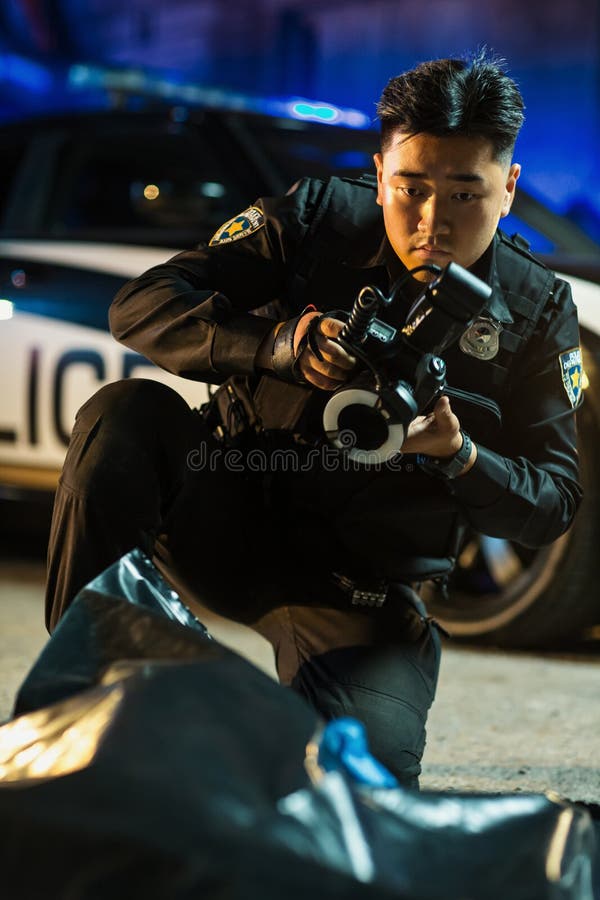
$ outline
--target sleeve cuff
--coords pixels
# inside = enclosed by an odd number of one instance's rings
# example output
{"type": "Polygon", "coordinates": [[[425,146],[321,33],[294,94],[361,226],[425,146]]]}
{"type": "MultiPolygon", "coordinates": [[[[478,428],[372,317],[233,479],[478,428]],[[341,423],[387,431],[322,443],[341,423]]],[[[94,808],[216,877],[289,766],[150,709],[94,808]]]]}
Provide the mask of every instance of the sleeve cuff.
{"type": "Polygon", "coordinates": [[[277,322],[264,316],[249,315],[232,316],[215,328],[211,352],[211,364],[216,371],[226,376],[238,374],[243,375],[251,375],[255,373],[255,359],[259,348],[265,336],[277,322]]]}
{"type": "Polygon", "coordinates": [[[484,508],[491,505],[501,498],[507,491],[510,477],[510,472],[503,457],[477,444],[477,458],[475,464],[467,473],[452,480],[451,487],[453,493],[459,502],[472,507],[484,508]]]}

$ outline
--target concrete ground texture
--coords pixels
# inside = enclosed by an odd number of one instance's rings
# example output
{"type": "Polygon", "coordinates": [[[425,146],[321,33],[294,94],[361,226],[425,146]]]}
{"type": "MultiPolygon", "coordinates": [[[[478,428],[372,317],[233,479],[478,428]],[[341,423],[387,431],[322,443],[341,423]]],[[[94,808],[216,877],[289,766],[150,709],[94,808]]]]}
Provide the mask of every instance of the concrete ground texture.
{"type": "MultiPolygon", "coordinates": [[[[437,700],[430,715],[421,783],[423,789],[498,792],[539,792],[552,791],[569,800],[600,804],[600,653],[591,652],[564,655],[530,654],[460,648],[446,641],[437,700]]],[[[0,722],[9,718],[16,689],[48,638],[43,625],[43,594],[44,568],[40,561],[0,561],[0,722]]],[[[214,637],[235,649],[275,676],[270,646],[250,630],[208,614],[203,619],[214,637]]]]}

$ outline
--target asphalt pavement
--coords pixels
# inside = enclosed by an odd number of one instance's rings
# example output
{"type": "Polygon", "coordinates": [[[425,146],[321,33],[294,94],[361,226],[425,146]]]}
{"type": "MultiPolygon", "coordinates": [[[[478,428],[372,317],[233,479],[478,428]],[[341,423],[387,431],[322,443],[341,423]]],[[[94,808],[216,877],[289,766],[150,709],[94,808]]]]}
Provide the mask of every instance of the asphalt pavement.
{"type": "MultiPolygon", "coordinates": [[[[421,784],[424,789],[495,793],[552,791],[566,799],[600,805],[600,643],[560,654],[528,654],[461,648],[446,642],[437,700],[430,716],[421,784]]],[[[6,559],[0,560],[0,722],[10,716],[15,691],[48,638],[43,625],[43,597],[44,567],[42,561],[6,559]]],[[[212,634],[275,676],[270,646],[252,631],[207,614],[203,617],[212,634]]]]}

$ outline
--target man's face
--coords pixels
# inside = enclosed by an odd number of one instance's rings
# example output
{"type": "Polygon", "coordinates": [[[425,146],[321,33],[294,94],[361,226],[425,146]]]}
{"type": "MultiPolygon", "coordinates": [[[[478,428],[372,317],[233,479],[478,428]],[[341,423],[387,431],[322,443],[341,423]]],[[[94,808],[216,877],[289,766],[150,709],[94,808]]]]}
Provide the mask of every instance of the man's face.
{"type": "MultiPolygon", "coordinates": [[[[398,131],[384,154],[375,154],[378,183],[377,202],[382,206],[387,236],[397,255],[408,269],[431,262],[443,268],[451,260],[467,268],[479,259],[491,242],[500,218],[507,215],[511,206],[520,169],[520,165],[504,163],[494,159],[492,143],[486,139],[457,136],[437,137],[427,133],[409,134],[398,131]]],[[[433,276],[429,273],[423,272],[413,276],[421,281],[429,281],[433,276]]]]}

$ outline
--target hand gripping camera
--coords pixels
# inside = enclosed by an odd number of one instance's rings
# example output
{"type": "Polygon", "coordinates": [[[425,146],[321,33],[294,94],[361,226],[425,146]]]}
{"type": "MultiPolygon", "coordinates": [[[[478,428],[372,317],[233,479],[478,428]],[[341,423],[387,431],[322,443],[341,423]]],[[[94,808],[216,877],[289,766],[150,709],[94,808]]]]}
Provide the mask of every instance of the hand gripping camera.
{"type": "Polygon", "coordinates": [[[363,364],[357,377],[337,390],[328,401],[323,412],[324,432],[331,443],[357,462],[366,465],[382,464],[400,452],[410,421],[430,408],[443,393],[446,385],[446,365],[440,355],[459,338],[488,301],[492,292],[489,286],[453,261],[443,269],[434,265],[420,266],[411,270],[395,283],[387,298],[377,287],[367,285],[361,289],[337,342],[363,364]],[[406,279],[419,271],[430,271],[436,276],[424,289],[410,308],[403,326],[397,329],[376,317],[380,309],[390,307],[406,279]]]}

